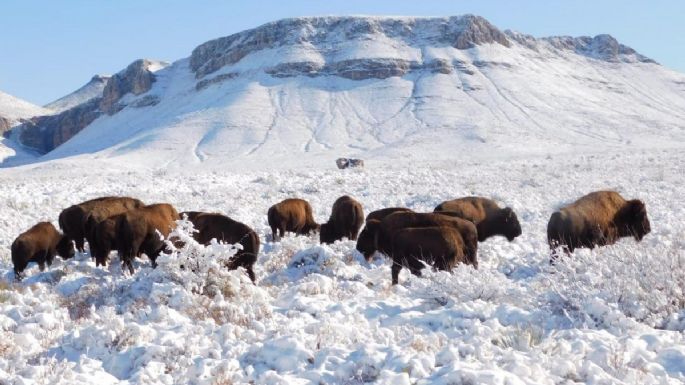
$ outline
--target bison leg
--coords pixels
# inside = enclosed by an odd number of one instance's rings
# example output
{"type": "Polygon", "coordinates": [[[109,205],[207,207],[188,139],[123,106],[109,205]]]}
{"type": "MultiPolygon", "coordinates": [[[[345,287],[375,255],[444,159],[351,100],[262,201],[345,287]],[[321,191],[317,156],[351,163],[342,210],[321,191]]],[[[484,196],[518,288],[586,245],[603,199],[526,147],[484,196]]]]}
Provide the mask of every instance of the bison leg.
{"type": "Polygon", "coordinates": [[[394,261],[391,269],[392,285],[394,285],[398,284],[398,280],[399,274],[402,268],[402,265],[394,261]]]}
{"type": "Polygon", "coordinates": [[[78,239],[76,239],[75,242],[77,250],[81,253],[84,253],[84,239],[82,238],[78,239]]]}

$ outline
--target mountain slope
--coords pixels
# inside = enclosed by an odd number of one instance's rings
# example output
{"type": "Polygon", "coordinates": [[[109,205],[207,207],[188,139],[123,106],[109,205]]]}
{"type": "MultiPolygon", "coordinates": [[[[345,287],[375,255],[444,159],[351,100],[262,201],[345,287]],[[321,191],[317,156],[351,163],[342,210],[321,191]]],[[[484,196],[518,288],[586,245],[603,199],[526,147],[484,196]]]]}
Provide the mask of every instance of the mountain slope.
{"type": "Polygon", "coordinates": [[[0,91],[0,120],[5,121],[0,124],[0,133],[13,125],[18,123],[21,119],[27,119],[34,116],[48,114],[52,112],[50,110],[33,104],[0,91]]]}
{"type": "Polygon", "coordinates": [[[33,104],[0,91],[0,165],[5,165],[10,163],[10,158],[12,162],[21,163],[29,162],[34,159],[36,155],[32,154],[21,146],[14,140],[4,137],[11,136],[7,131],[21,122],[21,120],[28,119],[34,116],[48,114],[52,113],[52,111],[33,104]]]}
{"type": "Polygon", "coordinates": [[[535,38],[515,32],[502,32],[478,16],[441,18],[330,17],[286,19],[200,45],[190,56],[156,72],[149,91],[122,96],[123,108],[96,119],[81,132],[43,157],[50,160],[79,154],[86,159],[116,157],[147,165],[194,164],[279,165],[301,165],[347,155],[376,159],[420,160],[506,157],[518,154],[540,154],[587,149],[682,146],[685,136],[685,76],[661,66],[608,36],[535,38]]]}
{"type": "Polygon", "coordinates": [[[106,75],[94,75],[89,82],[77,90],[65,96],[46,105],[45,107],[59,113],[77,106],[95,98],[103,96],[102,95],[106,84],[110,77],[106,75]]]}

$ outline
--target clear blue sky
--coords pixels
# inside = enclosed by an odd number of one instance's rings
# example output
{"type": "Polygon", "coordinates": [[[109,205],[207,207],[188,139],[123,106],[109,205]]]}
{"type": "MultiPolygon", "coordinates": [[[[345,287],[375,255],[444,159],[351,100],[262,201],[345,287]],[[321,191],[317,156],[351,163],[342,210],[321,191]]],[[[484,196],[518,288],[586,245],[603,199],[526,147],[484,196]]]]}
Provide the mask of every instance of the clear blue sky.
{"type": "Polygon", "coordinates": [[[151,58],[172,61],[188,56],[194,47],[208,40],[230,34],[281,18],[297,16],[366,14],[379,15],[447,16],[473,13],[484,17],[501,29],[512,29],[535,36],[611,34],[621,42],[673,69],[685,72],[685,0],[656,1],[612,0],[576,1],[532,0],[528,1],[424,0],[339,0],[224,1],[212,0],[183,1],[173,0],[0,0],[0,17],[2,24],[0,35],[0,90],[38,104],[48,103],[80,87],[93,75],[115,73],[137,58],[151,58]]]}

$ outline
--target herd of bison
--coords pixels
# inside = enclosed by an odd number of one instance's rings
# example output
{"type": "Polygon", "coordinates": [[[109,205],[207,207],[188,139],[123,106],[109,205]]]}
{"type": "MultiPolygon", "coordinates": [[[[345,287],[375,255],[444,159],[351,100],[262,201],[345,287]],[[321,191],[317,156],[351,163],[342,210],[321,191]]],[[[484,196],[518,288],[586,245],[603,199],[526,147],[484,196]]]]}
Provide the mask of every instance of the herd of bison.
{"type": "MultiPolygon", "coordinates": [[[[501,208],[491,199],[480,197],[466,197],[443,202],[430,213],[418,213],[406,208],[386,208],[371,212],[365,219],[361,203],[348,196],[342,196],[335,201],[328,222],[321,224],[315,222],[310,204],[303,199],[287,199],[270,207],[267,214],[274,242],[288,232],[307,234],[318,231],[321,243],[331,243],[344,238],[357,241],[356,249],[368,260],[378,251],[392,259],[392,283],[397,284],[400,270],[405,267],[418,276],[426,264],[442,270],[451,270],[458,262],[478,267],[477,253],[478,243],[492,236],[501,235],[511,241],[522,233],[517,216],[511,208],[501,208]]],[[[60,213],[58,221],[62,234],[49,222],[40,222],[16,238],[10,249],[16,278],[20,279],[29,262],[38,263],[41,270],[50,265],[57,254],[66,259],[73,257],[76,250],[84,252],[85,239],[97,266],[106,266],[111,251],[116,250],[123,265],[133,274],[132,258],[146,254],[155,268],[156,259],[166,248],[164,240],[176,225],[176,221],[182,218],[189,220],[197,231],[192,236],[201,244],[209,244],[213,239],[229,244],[240,244],[239,250],[227,263],[228,270],[244,267],[252,282],[256,280],[253,269],[260,247],[259,237],[250,227],[221,214],[192,211],[178,213],[172,205],[164,203],[146,205],[138,199],[126,197],[102,197],[68,207],[60,213]]],[[[615,191],[597,191],[584,196],[551,215],[547,229],[547,236],[553,260],[561,249],[568,255],[578,248],[592,248],[615,243],[619,238],[633,236],[638,242],[651,230],[644,203],[639,200],[626,200],[615,191]]]]}

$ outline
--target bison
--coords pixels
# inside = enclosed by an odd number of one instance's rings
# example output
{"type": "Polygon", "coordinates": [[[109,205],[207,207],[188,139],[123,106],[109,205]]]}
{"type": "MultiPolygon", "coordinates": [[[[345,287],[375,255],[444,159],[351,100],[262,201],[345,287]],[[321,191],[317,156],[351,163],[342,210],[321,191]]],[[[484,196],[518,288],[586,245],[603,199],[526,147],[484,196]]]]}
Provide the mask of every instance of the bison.
{"type": "Polygon", "coordinates": [[[259,251],[260,243],[259,238],[255,231],[248,226],[240,222],[234,220],[224,215],[216,213],[190,212],[182,212],[181,217],[186,216],[193,224],[197,231],[194,235],[195,240],[204,245],[208,245],[212,239],[230,244],[240,244],[242,247],[229,262],[227,267],[231,270],[235,270],[239,267],[244,267],[252,282],[255,282],[255,275],[253,270],[253,266],[257,259],[259,251]]]}
{"type": "Polygon", "coordinates": [[[96,226],[102,221],[108,218],[125,212],[131,210],[141,208],[145,206],[140,200],[126,197],[119,197],[112,199],[107,199],[96,205],[87,213],[84,224],[84,233],[89,245],[96,242],[95,237],[96,237],[95,232],[96,226]]]}
{"type": "Polygon", "coordinates": [[[286,231],[293,232],[297,234],[306,235],[313,231],[319,230],[319,226],[313,218],[312,209],[309,203],[305,200],[293,198],[284,200],[270,207],[268,211],[268,222],[271,229],[274,241],[283,236],[286,231]]]}
{"type": "Polygon", "coordinates": [[[366,260],[369,260],[376,250],[375,243],[375,239],[380,221],[388,215],[397,212],[413,212],[412,209],[396,207],[386,208],[374,211],[368,214],[366,218],[366,223],[364,228],[359,235],[357,240],[356,249],[361,253],[362,253],[366,260]]]}
{"type": "Polygon", "coordinates": [[[637,199],[627,201],[618,193],[614,191],[597,191],[586,195],[569,205],[552,214],[547,227],[547,237],[550,248],[554,250],[558,247],[563,247],[567,253],[571,253],[577,248],[592,248],[599,246],[614,244],[619,238],[633,236],[637,241],[641,241],[651,230],[650,222],[647,215],[645,204],[637,199]]]}
{"type": "Polygon", "coordinates": [[[67,236],[62,234],[49,222],[40,222],[18,236],[11,245],[11,256],[14,267],[15,276],[17,280],[22,280],[22,273],[30,262],[37,262],[42,272],[45,268],[45,265],[51,266],[56,254],[65,259],[73,257],[74,253],[74,243],[67,236]]]}
{"type": "Polygon", "coordinates": [[[474,263],[467,256],[468,251],[460,231],[450,226],[437,226],[435,227],[411,227],[399,229],[393,234],[392,243],[392,256],[393,264],[391,269],[392,285],[397,284],[399,275],[402,267],[406,267],[415,275],[420,276],[425,264],[431,265],[436,269],[450,271],[458,263],[474,263]]]}
{"type": "Polygon", "coordinates": [[[130,273],[133,274],[134,270],[132,265],[132,261],[135,256],[145,253],[151,261],[152,266],[156,268],[156,259],[165,247],[165,245],[162,237],[166,237],[176,225],[175,221],[180,218],[174,207],[169,204],[162,203],[160,204],[155,204],[124,212],[119,227],[120,246],[121,257],[124,265],[128,267],[130,273]]]}
{"type": "Polygon", "coordinates": [[[109,255],[112,250],[115,250],[122,254],[122,245],[120,235],[120,229],[122,221],[125,219],[125,213],[114,215],[102,221],[95,226],[93,241],[89,243],[91,254],[95,259],[96,263],[96,266],[105,266],[109,255]]]}
{"type": "Polygon", "coordinates": [[[87,236],[86,227],[92,232],[96,223],[86,224],[92,212],[97,210],[96,218],[98,222],[114,214],[122,212],[115,209],[117,207],[125,207],[126,209],[137,208],[144,206],[142,202],[136,199],[127,197],[101,197],[70,206],[61,212],[58,219],[59,225],[66,236],[75,241],[76,247],[80,252],[84,252],[84,240],[87,236]],[[102,208],[110,208],[107,212],[102,208]]]}
{"type": "Polygon", "coordinates": [[[345,195],[337,199],[333,205],[331,214],[328,221],[320,226],[320,241],[323,243],[332,243],[345,237],[351,240],[356,240],[360,229],[364,221],[364,216],[362,207],[360,203],[349,196],[345,195]]]}
{"type": "Polygon", "coordinates": [[[466,257],[471,265],[478,266],[477,258],[478,238],[476,226],[471,222],[447,213],[426,213],[404,212],[396,212],[385,217],[378,225],[375,240],[375,249],[388,256],[392,257],[392,241],[394,233],[400,229],[412,227],[427,227],[446,226],[456,228],[460,233],[465,245],[466,257]]]}
{"type": "Polygon", "coordinates": [[[471,221],[476,225],[478,232],[478,241],[482,242],[488,238],[495,235],[501,235],[506,237],[508,241],[512,241],[522,233],[520,224],[516,215],[510,207],[500,208],[494,200],[482,197],[465,197],[443,202],[434,209],[434,212],[449,212],[457,214],[461,218],[471,221]]]}

